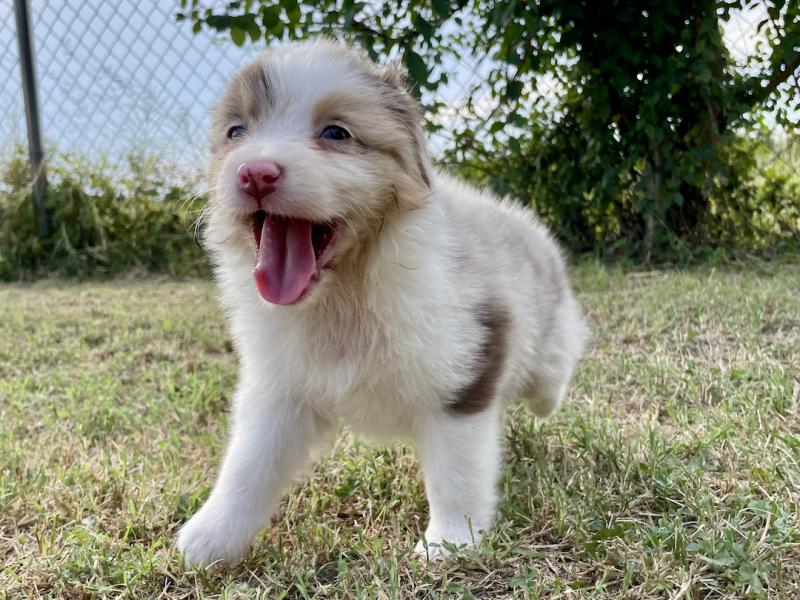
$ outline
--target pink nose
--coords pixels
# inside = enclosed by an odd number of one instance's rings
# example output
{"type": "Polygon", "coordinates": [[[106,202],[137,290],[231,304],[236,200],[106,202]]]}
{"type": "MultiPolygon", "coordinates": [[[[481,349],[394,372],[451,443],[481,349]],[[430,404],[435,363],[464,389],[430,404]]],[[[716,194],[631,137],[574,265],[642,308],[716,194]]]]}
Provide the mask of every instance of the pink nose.
{"type": "Polygon", "coordinates": [[[237,174],[239,189],[254,199],[260,204],[262,199],[273,192],[277,188],[276,183],[280,177],[281,173],[281,168],[276,162],[269,160],[256,160],[244,162],[237,169],[237,174]]]}

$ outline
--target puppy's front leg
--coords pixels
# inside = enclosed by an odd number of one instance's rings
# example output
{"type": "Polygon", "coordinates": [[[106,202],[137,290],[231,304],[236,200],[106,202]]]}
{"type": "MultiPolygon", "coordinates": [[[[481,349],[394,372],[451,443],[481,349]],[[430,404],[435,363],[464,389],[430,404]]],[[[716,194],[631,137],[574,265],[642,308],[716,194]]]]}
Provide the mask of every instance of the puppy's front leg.
{"type": "Polygon", "coordinates": [[[425,544],[421,539],[415,549],[416,554],[431,559],[440,558],[448,554],[442,546],[443,540],[456,545],[477,546],[482,532],[493,524],[497,495],[496,489],[501,457],[500,431],[501,417],[497,402],[480,413],[471,415],[442,414],[421,426],[418,443],[430,513],[428,526],[425,533],[425,544]]]}
{"type": "Polygon", "coordinates": [[[240,389],[234,406],[231,439],[219,476],[210,497],[198,512],[182,527],[178,540],[178,547],[189,563],[204,566],[220,561],[229,563],[239,560],[248,549],[253,538],[269,519],[284,490],[295,473],[308,464],[311,447],[327,427],[311,411],[295,404],[287,399],[265,398],[257,392],[240,389]]]}

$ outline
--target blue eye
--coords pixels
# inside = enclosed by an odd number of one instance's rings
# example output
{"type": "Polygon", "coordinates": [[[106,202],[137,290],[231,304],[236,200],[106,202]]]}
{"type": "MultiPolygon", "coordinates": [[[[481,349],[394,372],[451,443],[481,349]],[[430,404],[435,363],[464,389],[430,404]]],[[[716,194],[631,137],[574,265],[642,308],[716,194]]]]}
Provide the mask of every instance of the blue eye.
{"type": "Polygon", "coordinates": [[[322,132],[319,137],[322,139],[334,140],[339,141],[347,139],[351,137],[351,133],[342,127],[337,125],[328,125],[322,132]]]}
{"type": "Polygon", "coordinates": [[[246,133],[246,129],[242,126],[231,126],[227,132],[227,138],[232,140],[242,138],[246,133]]]}

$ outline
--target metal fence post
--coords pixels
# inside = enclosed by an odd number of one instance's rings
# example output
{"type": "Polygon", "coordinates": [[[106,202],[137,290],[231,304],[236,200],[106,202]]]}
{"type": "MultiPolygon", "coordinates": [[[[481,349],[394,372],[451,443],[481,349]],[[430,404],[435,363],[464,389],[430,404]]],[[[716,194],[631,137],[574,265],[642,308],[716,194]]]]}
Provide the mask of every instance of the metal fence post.
{"type": "Polygon", "coordinates": [[[39,114],[39,106],[36,85],[35,66],[28,4],[28,0],[15,0],[15,12],[21,76],[23,88],[32,176],[34,208],[40,235],[44,238],[50,234],[50,224],[44,200],[44,195],[46,187],[46,173],[44,155],[41,138],[39,114]]]}

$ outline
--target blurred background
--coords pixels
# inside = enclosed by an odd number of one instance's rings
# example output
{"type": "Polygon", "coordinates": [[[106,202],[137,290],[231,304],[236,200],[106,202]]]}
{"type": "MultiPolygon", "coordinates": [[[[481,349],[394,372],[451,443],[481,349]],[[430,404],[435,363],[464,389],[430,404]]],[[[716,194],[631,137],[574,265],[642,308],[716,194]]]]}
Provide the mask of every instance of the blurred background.
{"type": "Polygon", "coordinates": [[[202,273],[206,267],[192,227],[203,204],[203,173],[209,108],[233,72],[270,44],[328,34],[358,45],[379,62],[400,61],[425,109],[433,155],[442,167],[532,205],[571,251],[605,258],[652,262],[683,262],[740,252],[768,254],[798,247],[800,237],[800,153],[798,146],[800,43],[800,11],[794,2],[608,2],[400,0],[392,4],[346,0],[213,2],[140,0],[34,0],[0,3],[0,278],[17,279],[56,274],[105,275],[136,268],[180,275],[202,273]],[[47,222],[35,211],[15,9],[27,3],[47,186],[43,196],[47,222]]]}

